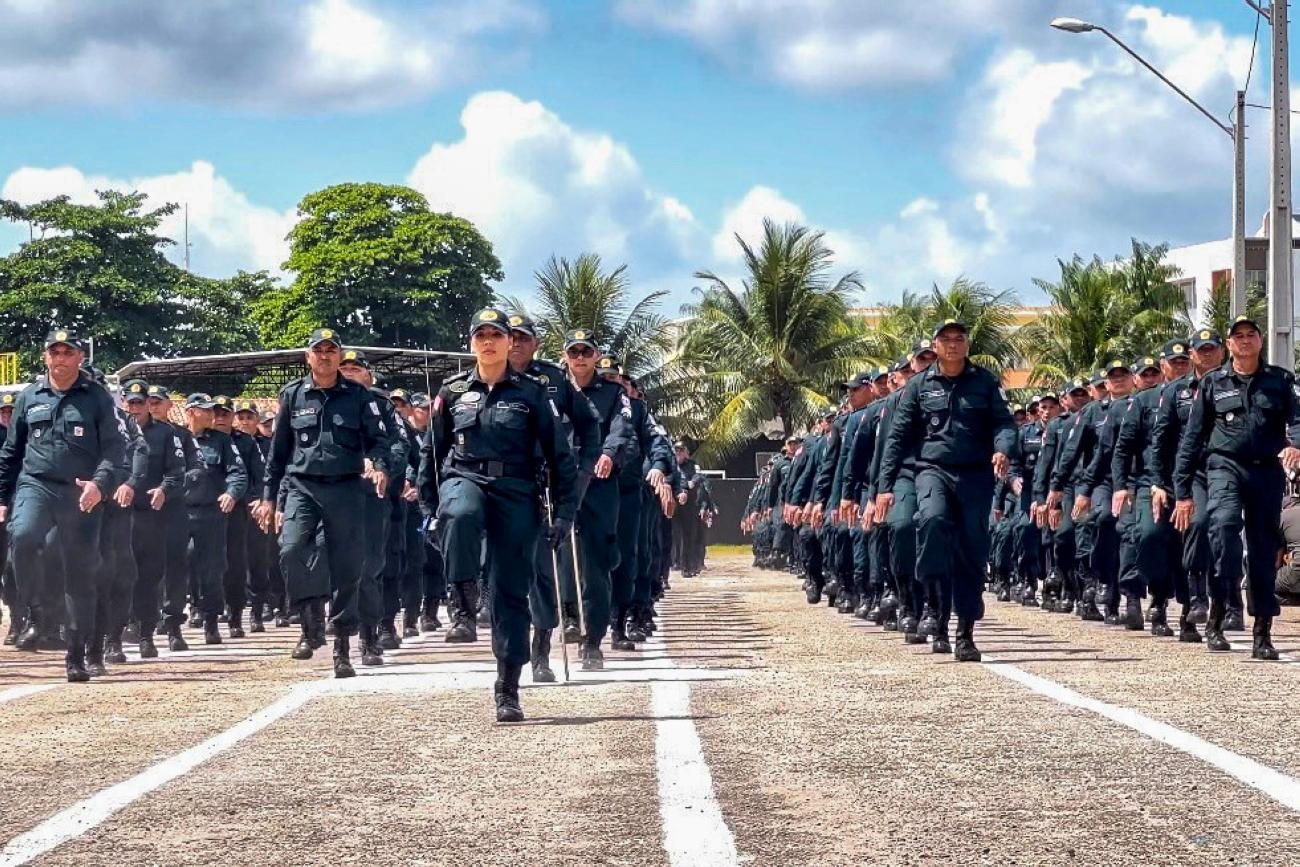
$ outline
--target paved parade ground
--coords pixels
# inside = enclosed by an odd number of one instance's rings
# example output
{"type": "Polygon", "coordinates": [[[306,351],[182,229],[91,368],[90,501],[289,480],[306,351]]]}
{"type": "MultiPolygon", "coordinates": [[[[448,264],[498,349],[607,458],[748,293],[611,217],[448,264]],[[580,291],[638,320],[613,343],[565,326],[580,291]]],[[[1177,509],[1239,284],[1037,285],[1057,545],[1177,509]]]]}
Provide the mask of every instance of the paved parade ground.
{"type": "MultiPolygon", "coordinates": [[[[1300,666],[1250,662],[1248,636],[1235,634],[1232,654],[989,600],[989,616],[975,632],[985,662],[961,665],[830,608],[807,605],[793,576],[750,569],[748,558],[727,554],[696,579],[678,579],[660,608],[663,630],[638,653],[609,653],[606,672],[573,674],[572,683],[522,690],[527,722],[507,727],[494,723],[490,644],[446,645],[439,634],[408,641],[383,667],[346,682],[331,679],[327,651],[305,664],[288,659],[297,629],[274,629],[247,639],[118,666],[88,687],[62,682],[62,653],[0,651],[0,865],[299,864],[433,865],[438,864],[1300,864],[1295,824],[1300,805],[1300,666]]],[[[1300,618],[1287,609],[1275,633],[1282,656],[1300,662],[1300,618]]]]}

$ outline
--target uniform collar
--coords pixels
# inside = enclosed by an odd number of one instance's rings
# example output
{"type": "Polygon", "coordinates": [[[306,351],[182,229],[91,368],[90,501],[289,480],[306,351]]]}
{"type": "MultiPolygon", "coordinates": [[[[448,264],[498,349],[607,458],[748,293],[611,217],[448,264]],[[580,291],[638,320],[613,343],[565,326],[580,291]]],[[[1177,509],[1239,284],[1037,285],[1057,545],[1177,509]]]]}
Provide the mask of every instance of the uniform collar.
{"type": "Polygon", "coordinates": [[[345,390],[351,384],[340,372],[333,387],[326,388],[316,385],[309,371],[303,378],[302,383],[307,390],[332,391],[345,390]]]}
{"type": "Polygon", "coordinates": [[[965,358],[962,371],[956,377],[948,377],[940,372],[937,360],[928,367],[925,372],[927,376],[930,380],[941,378],[954,382],[969,375],[969,374],[974,367],[969,358],[965,358]]]}
{"type": "MultiPolygon", "coordinates": [[[[520,374],[512,368],[507,365],[507,373],[505,378],[501,382],[519,383],[520,379],[520,374]]],[[[488,386],[488,384],[478,376],[477,365],[469,370],[467,378],[470,383],[479,383],[488,386]]]]}
{"type": "MultiPolygon", "coordinates": [[[[77,377],[73,384],[63,393],[69,393],[73,391],[86,388],[91,379],[83,372],[79,372],[77,377]]],[[[48,378],[48,374],[43,374],[40,376],[38,388],[54,394],[56,390],[48,378]]]]}

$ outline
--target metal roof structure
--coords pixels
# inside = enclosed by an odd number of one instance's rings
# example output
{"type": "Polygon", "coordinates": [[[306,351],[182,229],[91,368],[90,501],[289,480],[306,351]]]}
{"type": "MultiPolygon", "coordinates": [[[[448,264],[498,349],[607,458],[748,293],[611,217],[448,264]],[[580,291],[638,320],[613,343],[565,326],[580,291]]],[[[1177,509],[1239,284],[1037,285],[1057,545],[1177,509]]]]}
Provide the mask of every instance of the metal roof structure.
{"type": "MultiPolygon", "coordinates": [[[[203,392],[237,397],[274,396],[283,386],[307,373],[304,348],[230,354],[133,361],[116,372],[119,381],[140,378],[179,393],[203,392]]],[[[444,379],[474,365],[471,353],[362,346],[348,346],[364,353],[375,374],[377,382],[388,388],[402,387],[413,391],[436,390],[444,379]]]]}

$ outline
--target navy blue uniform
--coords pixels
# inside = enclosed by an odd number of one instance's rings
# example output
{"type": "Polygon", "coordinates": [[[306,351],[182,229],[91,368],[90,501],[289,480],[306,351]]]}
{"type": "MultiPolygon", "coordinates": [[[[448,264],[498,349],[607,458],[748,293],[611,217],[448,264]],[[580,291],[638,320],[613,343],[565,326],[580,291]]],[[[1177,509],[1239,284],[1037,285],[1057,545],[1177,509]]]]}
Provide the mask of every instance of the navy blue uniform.
{"type": "Polygon", "coordinates": [[[139,430],[147,446],[147,460],[142,472],[133,474],[128,480],[134,491],[131,543],[136,565],[137,577],[131,602],[131,612],[140,625],[141,636],[151,635],[157,627],[160,602],[159,593],[165,575],[167,523],[166,506],[171,503],[183,503],[185,469],[184,456],[171,425],[151,419],[139,430]],[[150,490],[161,488],[164,493],[164,509],[155,511],[151,506],[150,490]]]}
{"type": "Polygon", "coordinates": [[[188,514],[190,540],[188,558],[191,584],[196,588],[198,609],[203,613],[205,624],[213,628],[225,604],[225,578],[227,563],[227,517],[218,506],[218,498],[226,493],[236,500],[236,510],[247,492],[248,478],[246,469],[229,435],[215,429],[210,429],[194,437],[197,464],[186,473],[185,501],[188,514]]]}

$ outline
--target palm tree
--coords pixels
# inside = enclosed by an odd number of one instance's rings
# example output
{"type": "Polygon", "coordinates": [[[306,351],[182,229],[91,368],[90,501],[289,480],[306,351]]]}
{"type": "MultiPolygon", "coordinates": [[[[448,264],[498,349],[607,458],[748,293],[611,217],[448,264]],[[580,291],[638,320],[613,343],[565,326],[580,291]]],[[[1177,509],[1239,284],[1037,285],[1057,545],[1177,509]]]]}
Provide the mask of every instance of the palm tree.
{"type": "Polygon", "coordinates": [[[689,385],[675,404],[671,400],[664,415],[694,415],[705,459],[724,459],[745,445],[766,423],[776,420],[787,437],[808,424],[831,403],[828,397],[847,376],[875,362],[865,327],[848,319],[849,299],[862,286],[856,272],[830,279],[832,252],[826,245],[823,234],[797,224],[780,225],[765,219],[762,240],[756,249],[737,235],[747,274],[738,290],[710,271],[697,272],[696,277],[707,282],[698,302],[683,308],[688,317],[674,368],[677,385],[689,385]]]}
{"type": "MultiPolygon", "coordinates": [[[[1215,284],[1201,311],[1201,322],[1204,326],[1217,331],[1222,335],[1227,335],[1233,318],[1231,311],[1231,284],[1224,279],[1215,284]]],[[[1266,322],[1268,314],[1268,302],[1266,289],[1262,284],[1254,283],[1247,286],[1247,315],[1261,324],[1266,322]]]]}
{"type": "Polygon", "coordinates": [[[511,311],[528,314],[538,325],[542,355],[557,359],[562,352],[565,331],[582,328],[594,332],[603,349],[616,356],[633,376],[643,376],[657,369],[672,346],[668,320],[657,312],[660,300],[668,293],[661,291],[652,292],[634,302],[625,264],[609,272],[603,270],[600,256],[585,252],[572,261],[552,256],[540,271],[535,272],[537,299],[535,315],[530,314],[521,300],[513,298],[504,299],[511,311]]]}
{"type": "Polygon", "coordinates": [[[1019,363],[1020,354],[1015,341],[1014,311],[1019,301],[1012,291],[995,292],[982,283],[960,276],[945,290],[935,284],[927,295],[905,291],[899,303],[884,305],[881,317],[871,336],[873,349],[880,355],[890,358],[906,355],[918,341],[932,337],[936,324],[951,318],[966,324],[970,330],[972,361],[996,372],[1019,363]]]}

